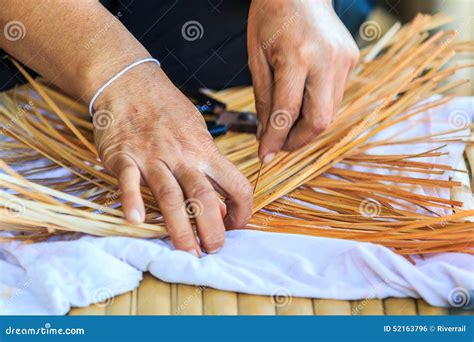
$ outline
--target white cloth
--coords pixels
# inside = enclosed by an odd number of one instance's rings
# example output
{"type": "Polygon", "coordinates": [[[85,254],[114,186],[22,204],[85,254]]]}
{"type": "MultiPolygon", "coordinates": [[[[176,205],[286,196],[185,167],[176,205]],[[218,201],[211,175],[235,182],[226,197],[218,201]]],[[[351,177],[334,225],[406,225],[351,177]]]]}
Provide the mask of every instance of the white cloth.
{"type": "MultiPolygon", "coordinates": [[[[169,241],[151,240],[117,237],[101,238],[86,236],[78,239],[71,237],[65,241],[54,240],[37,244],[0,243],[0,314],[66,314],[71,307],[85,306],[134,289],[139,285],[143,272],[147,271],[163,281],[208,286],[225,290],[282,297],[294,296],[341,299],[355,299],[395,297],[423,297],[429,304],[447,307],[452,300],[453,290],[473,291],[474,285],[474,256],[460,253],[446,253],[415,258],[416,266],[404,258],[379,245],[334,239],[240,230],[228,232],[225,246],[219,253],[198,259],[187,253],[174,250],[169,241]]],[[[409,122],[401,123],[395,131],[404,131],[403,137],[416,136],[447,129],[447,121],[454,126],[454,113],[471,120],[473,109],[472,98],[461,98],[429,114],[437,113],[434,121],[419,120],[429,115],[419,115],[409,122]]],[[[451,144],[448,148],[450,155],[443,161],[456,167],[464,148],[463,144],[451,144]]],[[[405,145],[386,148],[378,153],[391,153],[402,150],[413,152],[415,147],[405,145]]],[[[430,194],[434,189],[416,189],[421,193],[430,194]]],[[[449,192],[441,191],[440,195],[448,198],[449,192]]],[[[431,145],[423,145],[421,151],[431,145]]],[[[440,179],[447,179],[448,175],[443,175],[440,179]]]]}

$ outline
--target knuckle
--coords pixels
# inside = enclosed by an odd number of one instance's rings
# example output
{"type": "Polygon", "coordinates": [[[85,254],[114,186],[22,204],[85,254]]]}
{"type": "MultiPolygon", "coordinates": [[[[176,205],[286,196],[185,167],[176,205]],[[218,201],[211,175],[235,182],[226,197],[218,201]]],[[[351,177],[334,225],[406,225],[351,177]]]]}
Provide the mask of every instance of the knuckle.
{"type": "Polygon", "coordinates": [[[101,160],[105,168],[110,171],[117,175],[120,173],[121,169],[125,163],[124,162],[127,158],[129,153],[128,149],[129,145],[123,144],[119,145],[115,144],[110,144],[113,146],[105,146],[105,144],[101,145],[99,144],[97,148],[101,160]]]}
{"type": "Polygon", "coordinates": [[[307,63],[315,58],[316,53],[314,44],[303,44],[300,48],[296,50],[296,57],[299,62],[303,63],[307,63]]]}
{"type": "Polygon", "coordinates": [[[217,227],[213,227],[199,232],[199,237],[203,246],[207,250],[212,250],[220,247],[224,244],[225,238],[225,229],[223,225],[219,228],[217,227]]]}
{"type": "Polygon", "coordinates": [[[330,120],[325,118],[324,119],[320,118],[316,118],[318,119],[313,120],[311,124],[312,130],[318,133],[320,133],[327,129],[328,128],[330,124],[330,120]]]}
{"type": "Polygon", "coordinates": [[[172,240],[174,243],[182,246],[184,244],[188,244],[192,246],[194,242],[194,234],[190,231],[180,231],[182,230],[177,231],[172,229],[171,228],[170,233],[172,240]]]}
{"type": "Polygon", "coordinates": [[[172,198],[172,199],[181,197],[181,193],[178,188],[173,186],[167,185],[163,185],[159,187],[158,186],[157,193],[158,197],[163,198],[172,198]]]}
{"type": "Polygon", "coordinates": [[[337,59],[338,55],[338,51],[337,47],[333,44],[332,43],[328,43],[325,47],[325,59],[326,57],[329,61],[333,61],[337,59]]]}
{"type": "Polygon", "coordinates": [[[223,157],[221,160],[222,164],[226,171],[229,177],[233,179],[232,185],[229,187],[229,191],[231,192],[234,197],[247,199],[251,198],[253,193],[253,189],[250,183],[246,177],[231,163],[227,159],[223,157]]]}
{"type": "Polygon", "coordinates": [[[244,177],[239,177],[239,179],[237,179],[235,183],[236,191],[240,196],[242,199],[247,200],[252,198],[253,190],[253,189],[249,181],[244,177]]]}
{"type": "Polygon", "coordinates": [[[295,122],[298,117],[300,113],[300,104],[296,103],[294,103],[288,106],[288,111],[290,114],[292,121],[293,124],[295,122]]]}
{"type": "Polygon", "coordinates": [[[204,201],[211,201],[217,198],[215,191],[211,188],[207,187],[203,185],[200,185],[195,187],[192,191],[192,197],[198,198],[204,201]]]}
{"type": "Polygon", "coordinates": [[[189,167],[184,163],[181,161],[176,161],[174,165],[172,167],[173,172],[177,175],[180,176],[182,176],[190,171],[189,167]]]}
{"type": "Polygon", "coordinates": [[[273,52],[270,58],[270,64],[276,67],[280,67],[285,66],[288,64],[288,60],[286,52],[279,48],[276,48],[273,52]]]}
{"type": "Polygon", "coordinates": [[[179,208],[182,204],[182,194],[180,190],[172,186],[164,185],[156,189],[156,195],[158,198],[161,207],[172,210],[179,208]]]}
{"type": "Polygon", "coordinates": [[[119,175],[123,175],[131,173],[135,173],[137,170],[136,166],[132,164],[128,163],[125,164],[120,166],[120,168],[119,175]]]}

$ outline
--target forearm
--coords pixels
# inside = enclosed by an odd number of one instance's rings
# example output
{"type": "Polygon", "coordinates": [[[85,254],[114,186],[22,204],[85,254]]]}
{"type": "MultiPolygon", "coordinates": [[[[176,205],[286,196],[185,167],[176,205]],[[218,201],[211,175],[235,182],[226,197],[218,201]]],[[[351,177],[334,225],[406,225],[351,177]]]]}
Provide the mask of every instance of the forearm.
{"type": "Polygon", "coordinates": [[[47,80],[76,97],[81,97],[86,101],[90,101],[95,91],[105,82],[125,66],[140,58],[149,57],[149,53],[127,30],[122,24],[97,1],[92,0],[70,1],[50,1],[42,0],[34,2],[26,0],[4,0],[0,14],[0,23],[2,27],[13,21],[21,22],[25,29],[19,38],[8,34],[7,29],[0,37],[0,46],[11,55],[40,74],[47,80]]]}

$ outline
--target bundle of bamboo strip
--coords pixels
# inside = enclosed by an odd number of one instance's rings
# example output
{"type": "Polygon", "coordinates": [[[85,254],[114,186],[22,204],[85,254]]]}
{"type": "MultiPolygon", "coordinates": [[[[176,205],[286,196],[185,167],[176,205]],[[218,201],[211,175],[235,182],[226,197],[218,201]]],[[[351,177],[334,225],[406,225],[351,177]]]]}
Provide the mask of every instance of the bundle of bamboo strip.
{"type": "MultiPolygon", "coordinates": [[[[472,253],[474,225],[468,218],[474,215],[474,210],[462,210],[462,201],[417,194],[414,189],[419,186],[451,189],[461,184],[455,180],[435,180],[431,176],[457,171],[446,165],[421,161],[420,158],[437,158],[444,155],[443,146],[461,141],[472,144],[472,137],[466,133],[471,124],[450,128],[439,134],[399,140],[396,136],[374,141],[368,139],[398,123],[409,119],[431,108],[448,103],[450,97],[431,97],[445,92],[465,82],[448,80],[457,70],[474,64],[448,65],[455,54],[466,55],[473,54],[474,42],[454,43],[454,31],[431,32],[447,22],[446,17],[419,15],[405,27],[395,26],[376,43],[362,52],[361,63],[354,76],[347,84],[343,104],[330,128],[309,145],[290,153],[280,153],[272,162],[261,169],[257,154],[258,145],[253,135],[229,133],[215,140],[218,147],[256,186],[254,197],[254,215],[247,229],[303,234],[374,242],[390,247],[400,254],[418,254],[447,251],[472,253]],[[370,153],[369,149],[397,144],[415,144],[423,142],[433,143],[434,148],[423,152],[398,155],[379,155],[370,153]],[[362,172],[342,166],[366,166],[374,172],[362,172]],[[379,170],[393,170],[404,172],[403,176],[385,175],[379,170]]],[[[39,81],[34,80],[17,64],[20,70],[29,81],[28,85],[0,95],[0,122],[4,139],[0,140],[2,160],[0,164],[0,230],[20,232],[10,238],[34,241],[69,232],[79,232],[103,236],[165,237],[167,233],[161,216],[150,191],[145,186],[142,190],[147,210],[146,223],[132,227],[123,218],[119,202],[120,196],[115,178],[104,172],[92,141],[92,126],[85,107],[39,81]]],[[[244,88],[238,91],[223,90],[214,95],[238,108],[253,107],[252,89],[244,88]]]]}

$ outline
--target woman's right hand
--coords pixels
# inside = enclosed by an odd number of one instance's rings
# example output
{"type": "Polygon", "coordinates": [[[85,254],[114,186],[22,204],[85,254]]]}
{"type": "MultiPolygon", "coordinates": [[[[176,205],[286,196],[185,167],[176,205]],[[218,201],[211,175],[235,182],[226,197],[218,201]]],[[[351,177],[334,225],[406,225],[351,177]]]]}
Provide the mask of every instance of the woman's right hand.
{"type": "Polygon", "coordinates": [[[248,181],[231,162],[219,153],[207,129],[202,116],[194,106],[171,82],[155,63],[144,63],[130,70],[115,81],[100,95],[94,105],[94,133],[97,149],[105,168],[118,178],[121,193],[122,205],[127,220],[135,224],[143,222],[145,215],[144,203],[140,191],[140,181],[145,182],[153,193],[162,213],[171,238],[176,248],[200,256],[202,249],[208,253],[216,253],[223,246],[225,229],[243,227],[251,216],[252,206],[252,189],[248,181]],[[196,238],[192,228],[190,218],[195,218],[200,244],[196,238]],[[224,206],[216,191],[226,198],[224,206]]]}

